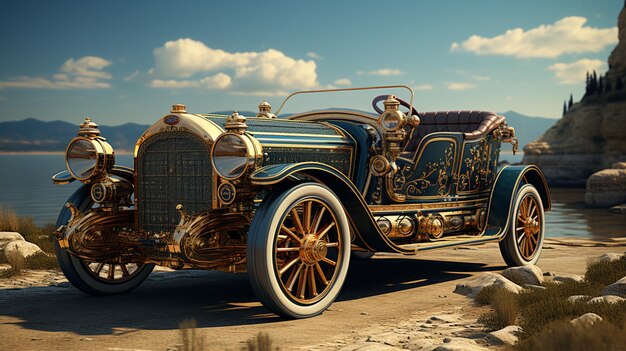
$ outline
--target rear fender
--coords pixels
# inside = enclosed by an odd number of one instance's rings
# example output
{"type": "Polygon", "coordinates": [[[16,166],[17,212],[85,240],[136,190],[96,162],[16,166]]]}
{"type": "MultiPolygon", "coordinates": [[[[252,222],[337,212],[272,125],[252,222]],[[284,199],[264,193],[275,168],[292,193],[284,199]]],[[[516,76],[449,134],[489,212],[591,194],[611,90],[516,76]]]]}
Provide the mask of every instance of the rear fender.
{"type": "Polygon", "coordinates": [[[264,167],[252,173],[250,179],[253,184],[265,186],[278,184],[293,178],[293,176],[305,176],[323,184],[333,191],[342,203],[355,231],[356,229],[354,243],[371,251],[400,253],[405,254],[414,254],[415,250],[400,247],[391,242],[380,230],[364,199],[354,184],[344,175],[334,168],[325,164],[314,162],[304,162],[293,164],[279,164],[264,167]]]}
{"type": "Polygon", "coordinates": [[[484,236],[496,236],[503,238],[506,234],[512,219],[511,212],[517,191],[522,184],[531,184],[536,188],[541,198],[545,211],[551,210],[551,202],[549,189],[545,177],[539,167],[532,165],[526,166],[506,166],[498,173],[489,201],[487,217],[487,224],[482,234],[484,236]]]}

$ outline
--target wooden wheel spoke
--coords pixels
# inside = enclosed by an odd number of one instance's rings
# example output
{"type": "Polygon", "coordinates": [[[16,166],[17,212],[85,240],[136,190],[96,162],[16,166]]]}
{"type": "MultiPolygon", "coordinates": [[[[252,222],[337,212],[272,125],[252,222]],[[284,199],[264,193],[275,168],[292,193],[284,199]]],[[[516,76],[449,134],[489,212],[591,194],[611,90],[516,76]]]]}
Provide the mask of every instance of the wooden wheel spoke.
{"type": "Polygon", "coordinates": [[[121,264],[120,267],[122,271],[122,276],[125,277],[130,275],[128,270],[126,266],[126,264],[121,264]]]}
{"type": "Polygon", "coordinates": [[[310,267],[309,271],[308,269],[309,275],[309,284],[312,295],[314,297],[318,296],[317,288],[315,280],[315,273],[313,267],[310,267]]]}
{"type": "Polygon", "coordinates": [[[326,247],[328,248],[332,248],[339,247],[339,243],[337,242],[333,243],[326,243],[326,247]]]}
{"type": "Polygon", "coordinates": [[[322,206],[321,206],[320,210],[317,212],[314,218],[313,223],[311,230],[312,233],[317,233],[317,232],[323,216],[326,210],[326,207],[322,206]]]}
{"type": "Polygon", "coordinates": [[[297,235],[291,230],[284,225],[282,225],[281,228],[281,232],[285,233],[288,236],[295,240],[299,243],[301,243],[301,238],[297,235]]]}
{"type": "Polygon", "coordinates": [[[329,283],[325,276],[325,275],[320,265],[319,266],[319,262],[316,262],[315,265],[315,269],[319,276],[321,281],[326,285],[330,284],[329,283]]]}
{"type": "Polygon", "coordinates": [[[336,264],[336,262],[326,257],[323,257],[321,260],[333,266],[337,265],[336,264]]]}
{"type": "Polygon", "coordinates": [[[335,222],[331,222],[323,228],[320,232],[316,234],[318,240],[322,240],[329,230],[333,228],[336,224],[335,222]]]}
{"type": "Polygon", "coordinates": [[[289,277],[287,281],[286,286],[289,291],[293,291],[293,287],[297,277],[299,276],[301,270],[304,265],[302,262],[298,267],[297,269],[292,270],[292,272],[289,277]]]}
{"type": "Polygon", "coordinates": [[[300,272],[299,278],[299,283],[297,292],[297,296],[301,299],[305,299],[305,293],[307,281],[307,277],[309,268],[309,266],[304,265],[304,270],[300,272]]]}
{"type": "Polygon", "coordinates": [[[288,252],[296,252],[300,251],[300,247],[283,247],[279,248],[276,248],[277,252],[281,253],[288,252]]]}
{"type": "Polygon", "coordinates": [[[536,211],[537,207],[533,204],[533,206],[531,206],[531,209],[529,213],[529,217],[534,218],[534,215],[536,211]]]}
{"type": "Polygon", "coordinates": [[[304,229],[307,234],[311,232],[311,215],[313,202],[312,201],[308,201],[304,203],[303,209],[304,229]]]}
{"type": "Polygon", "coordinates": [[[302,224],[296,209],[295,207],[291,209],[290,215],[296,230],[297,231],[302,234],[306,233],[305,232],[305,231],[302,224]]]}
{"type": "Polygon", "coordinates": [[[523,223],[525,223],[525,219],[522,215],[518,215],[517,217],[517,221],[518,220],[523,223]]]}
{"type": "MultiPolygon", "coordinates": [[[[521,242],[524,238],[525,236],[523,232],[522,234],[518,236],[517,241],[518,245],[522,243],[521,242]]],[[[523,229],[522,227],[521,229],[523,229]]]]}
{"type": "Polygon", "coordinates": [[[115,264],[109,264],[108,276],[106,277],[110,280],[113,280],[115,276],[115,264]]]}
{"type": "Polygon", "coordinates": [[[104,263],[98,263],[98,264],[95,270],[94,271],[95,274],[98,275],[100,274],[103,269],[105,265],[104,263]]]}
{"type": "Polygon", "coordinates": [[[301,258],[299,257],[298,257],[294,259],[281,268],[280,268],[279,272],[279,276],[281,276],[286,272],[293,266],[297,263],[300,262],[301,258]]]}

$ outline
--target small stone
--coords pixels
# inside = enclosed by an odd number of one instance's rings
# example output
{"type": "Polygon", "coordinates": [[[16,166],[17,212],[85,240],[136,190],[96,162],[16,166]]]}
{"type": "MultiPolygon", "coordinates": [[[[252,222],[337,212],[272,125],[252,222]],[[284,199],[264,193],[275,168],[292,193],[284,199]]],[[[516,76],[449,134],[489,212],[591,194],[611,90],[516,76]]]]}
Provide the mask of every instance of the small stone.
{"type": "Polygon", "coordinates": [[[547,271],[543,273],[544,278],[545,277],[549,276],[553,276],[557,275],[555,273],[550,271],[547,271]]]}
{"type": "Polygon", "coordinates": [[[546,288],[546,287],[539,285],[527,284],[523,284],[523,287],[530,290],[545,290],[546,288]]]}
{"type": "Polygon", "coordinates": [[[456,314],[445,314],[440,315],[437,315],[431,316],[427,322],[428,323],[438,322],[439,323],[452,323],[458,321],[460,318],[460,316],[456,314]]]}
{"type": "Polygon", "coordinates": [[[604,303],[613,304],[618,303],[624,301],[626,301],[626,299],[618,296],[612,295],[608,295],[604,296],[596,297],[588,301],[587,303],[591,304],[596,303],[604,303]]]}
{"type": "Polygon", "coordinates": [[[543,275],[542,271],[538,267],[533,265],[527,266],[513,267],[505,269],[502,273],[503,276],[515,283],[519,285],[526,284],[541,285],[543,281],[543,275]]]}
{"type": "Polygon", "coordinates": [[[373,342],[380,343],[393,346],[397,346],[405,343],[409,340],[409,336],[405,334],[398,333],[392,332],[387,332],[369,336],[366,341],[369,342],[373,342]]]}
{"type": "Polygon", "coordinates": [[[607,286],[602,292],[603,297],[604,296],[609,295],[613,295],[626,298],[626,276],[616,282],[612,284],[607,286]]]}
{"type": "Polygon", "coordinates": [[[571,320],[570,323],[575,326],[578,327],[587,328],[600,321],[602,321],[602,317],[594,313],[586,313],[586,314],[571,320]]]}
{"type": "Polygon", "coordinates": [[[369,313],[367,312],[361,312],[360,315],[369,316],[369,313]]]}
{"type": "Polygon", "coordinates": [[[484,288],[488,286],[496,286],[515,293],[519,293],[522,289],[521,287],[501,275],[489,272],[480,275],[463,283],[458,283],[453,293],[464,295],[473,298],[484,288]]]}
{"type": "Polygon", "coordinates": [[[514,345],[518,342],[518,338],[522,331],[522,328],[518,326],[512,325],[513,326],[508,326],[502,329],[492,332],[487,335],[487,339],[495,344],[514,345]]]}
{"type": "Polygon", "coordinates": [[[552,278],[552,281],[557,282],[563,282],[561,283],[570,282],[579,283],[584,281],[583,277],[579,275],[569,274],[558,274],[552,278]]]}
{"type": "Polygon", "coordinates": [[[79,339],[81,340],[79,341],[92,341],[95,339],[88,337],[84,337],[79,339]]]}
{"type": "Polygon", "coordinates": [[[591,296],[585,295],[574,295],[567,298],[567,301],[571,303],[579,302],[583,302],[591,298],[591,296]]]}

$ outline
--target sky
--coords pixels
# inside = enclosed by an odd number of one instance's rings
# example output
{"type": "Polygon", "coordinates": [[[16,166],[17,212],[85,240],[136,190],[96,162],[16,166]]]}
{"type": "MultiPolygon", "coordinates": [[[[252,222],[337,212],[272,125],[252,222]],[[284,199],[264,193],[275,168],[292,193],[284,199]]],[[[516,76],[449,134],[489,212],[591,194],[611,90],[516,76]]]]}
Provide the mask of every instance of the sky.
{"type": "MultiPolygon", "coordinates": [[[[149,124],[168,112],[173,103],[184,103],[192,114],[216,111],[256,111],[258,103],[265,98],[276,109],[288,93],[300,90],[402,84],[414,88],[416,108],[421,111],[466,109],[499,111],[513,110],[527,115],[557,118],[561,116],[563,102],[571,93],[577,101],[584,91],[585,72],[596,69],[600,75],[607,70],[606,59],[617,43],[617,17],[624,4],[623,0],[506,1],[500,0],[463,1],[459,0],[425,1],[220,1],[12,1],[0,0],[0,90],[0,122],[34,117],[45,121],[60,120],[79,123],[87,115],[102,125],[118,125],[130,122],[149,124]]],[[[390,92],[407,99],[408,91],[388,89],[379,92],[302,95],[289,100],[284,112],[340,107],[371,110],[370,100],[377,95],[390,92]]]]}

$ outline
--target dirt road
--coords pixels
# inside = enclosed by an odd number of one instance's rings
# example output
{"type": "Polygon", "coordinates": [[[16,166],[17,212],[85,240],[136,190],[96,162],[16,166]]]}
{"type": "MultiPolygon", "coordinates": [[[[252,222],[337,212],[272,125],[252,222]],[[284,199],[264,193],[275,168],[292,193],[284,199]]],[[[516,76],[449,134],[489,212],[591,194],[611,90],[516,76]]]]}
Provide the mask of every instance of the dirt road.
{"type": "MultiPolygon", "coordinates": [[[[0,289],[0,350],[173,350],[181,343],[178,328],[180,321],[194,318],[209,350],[240,350],[247,340],[261,331],[268,332],[283,350],[303,348],[338,339],[343,339],[373,325],[396,325],[417,314],[453,309],[462,306],[472,308],[468,298],[452,293],[457,283],[485,271],[499,271],[505,268],[496,243],[477,247],[444,250],[426,253],[414,258],[403,258],[391,255],[378,255],[368,261],[352,261],[346,283],[338,300],[321,316],[304,320],[284,320],[268,312],[256,299],[248,283],[247,275],[197,271],[153,273],[143,285],[129,294],[106,297],[94,297],[83,294],[63,282],[54,286],[36,286],[13,289],[0,289]]],[[[566,246],[549,241],[538,264],[544,271],[583,274],[588,258],[607,252],[625,252],[624,243],[616,247],[596,247],[566,246]]],[[[55,281],[49,277],[41,283],[55,281]]]]}

